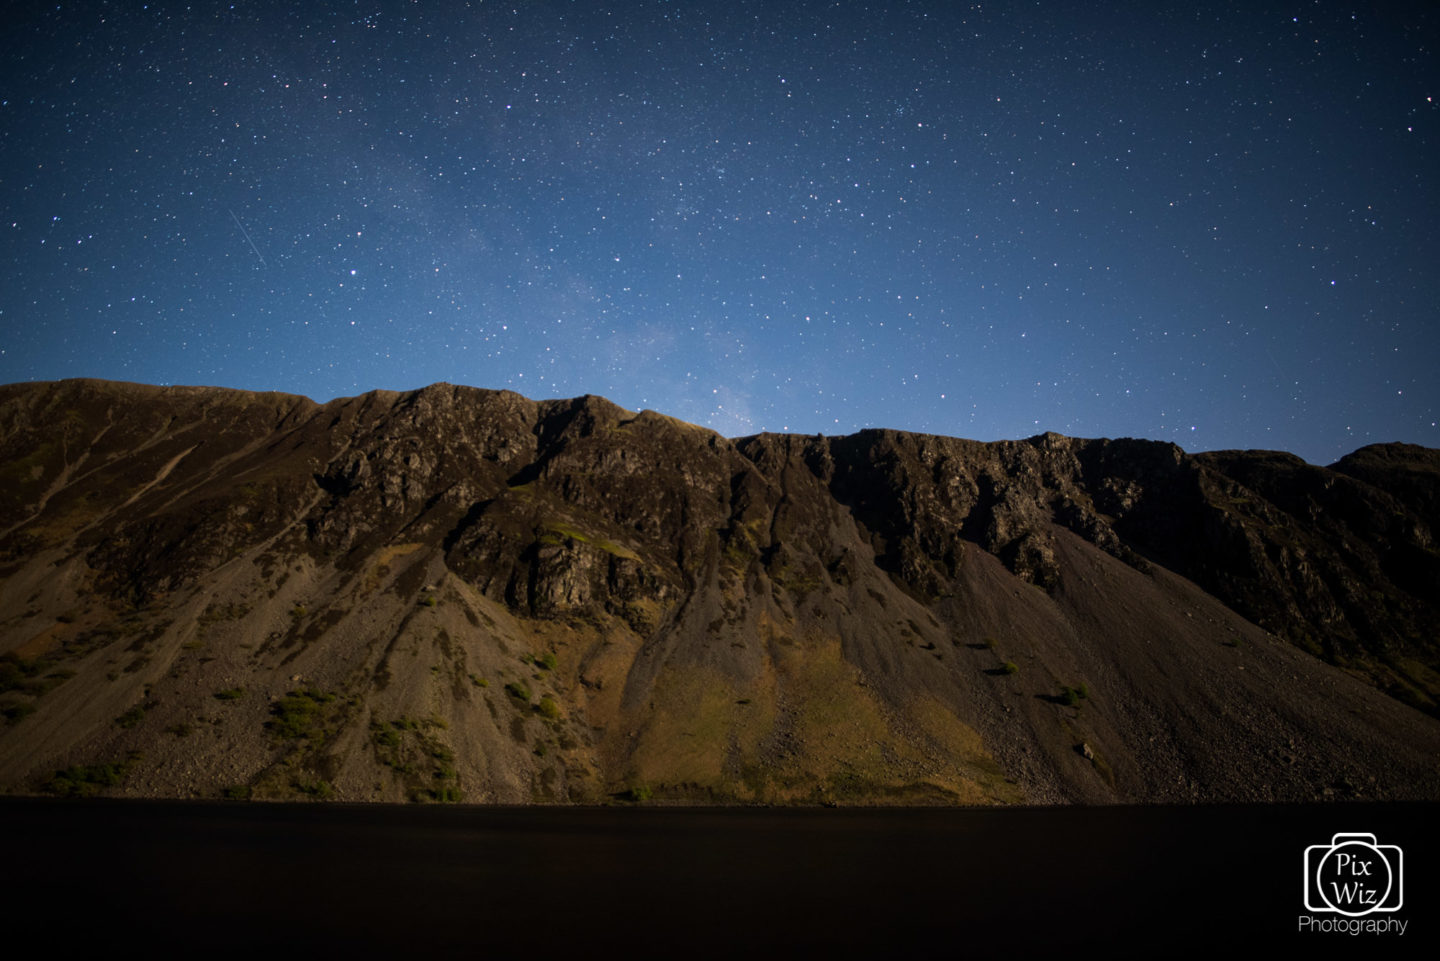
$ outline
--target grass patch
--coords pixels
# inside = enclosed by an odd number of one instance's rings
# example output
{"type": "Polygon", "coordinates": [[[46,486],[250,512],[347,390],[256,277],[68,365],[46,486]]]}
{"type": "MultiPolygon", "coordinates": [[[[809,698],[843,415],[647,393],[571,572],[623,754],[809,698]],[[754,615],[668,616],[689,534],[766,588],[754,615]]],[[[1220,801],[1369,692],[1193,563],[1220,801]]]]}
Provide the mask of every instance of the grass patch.
{"type": "Polygon", "coordinates": [[[272,736],[282,740],[322,737],[329,733],[322,728],[327,705],[336,699],[334,694],[311,688],[302,688],[288,693],[271,707],[272,719],[265,724],[272,736]]]}
{"type": "Polygon", "coordinates": [[[292,785],[300,794],[320,800],[328,800],[334,797],[334,789],[329,781],[322,779],[315,779],[297,778],[292,781],[292,785]]]}
{"type": "Polygon", "coordinates": [[[125,761],[105,764],[73,766],[56,772],[40,789],[46,793],[62,797],[89,797],[107,788],[119,786],[143,756],[140,752],[131,752],[125,761]]]}
{"type": "Polygon", "coordinates": [[[213,694],[214,699],[222,701],[229,701],[241,699],[245,694],[245,689],[241,687],[219,690],[213,694]]]}
{"type": "Polygon", "coordinates": [[[432,718],[418,722],[406,716],[389,722],[372,721],[370,726],[372,743],[379,763],[392,769],[406,787],[406,796],[413,802],[435,801],[445,803],[459,802],[463,797],[454,752],[435,732],[447,728],[442,719],[432,718]]]}
{"type": "Polygon", "coordinates": [[[116,724],[123,729],[132,729],[140,724],[151,707],[155,706],[154,701],[137,705],[114,719],[116,724]]]}
{"type": "Polygon", "coordinates": [[[505,691],[513,697],[527,703],[532,699],[532,693],[528,687],[523,682],[519,680],[505,684],[505,691]]]}
{"type": "Polygon", "coordinates": [[[0,693],[16,691],[38,697],[43,695],[74,675],[74,670],[51,670],[55,663],[45,657],[22,658],[10,652],[0,656],[0,693]]]}
{"type": "Polygon", "coordinates": [[[536,540],[541,546],[556,546],[562,544],[566,539],[597,548],[613,556],[631,560],[638,560],[638,556],[630,549],[602,538],[593,537],[569,525],[556,522],[551,522],[547,524],[536,540]]]}
{"type": "Polygon", "coordinates": [[[1000,670],[1007,675],[1014,675],[1019,673],[1019,666],[1012,661],[1006,661],[1001,666],[1000,670]]]}
{"type": "Polygon", "coordinates": [[[548,697],[542,697],[536,707],[536,711],[547,719],[554,720],[560,718],[560,710],[558,704],[552,699],[548,697]]]}

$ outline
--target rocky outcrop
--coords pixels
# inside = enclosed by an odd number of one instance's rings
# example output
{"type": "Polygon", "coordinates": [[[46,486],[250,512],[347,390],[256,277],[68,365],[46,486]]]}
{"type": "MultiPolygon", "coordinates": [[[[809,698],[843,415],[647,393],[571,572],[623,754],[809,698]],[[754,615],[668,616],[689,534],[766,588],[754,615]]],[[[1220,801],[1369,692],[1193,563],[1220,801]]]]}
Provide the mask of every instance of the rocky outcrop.
{"type": "Polygon", "coordinates": [[[942,802],[1295,799],[1322,796],[1437,797],[1439,584],[1440,453],[1402,445],[1367,447],[1326,469],[1271,451],[1188,454],[1168,443],[1041,436],[996,444],[872,429],[847,437],[764,435],[732,440],[653,412],[630,413],[596,396],[552,402],[446,384],[331,401],[218,390],[75,381],[0,387],[0,748],[0,783],[14,790],[62,790],[105,768],[125,793],[505,801],[588,801],[645,796],[728,802],[942,802]]]}

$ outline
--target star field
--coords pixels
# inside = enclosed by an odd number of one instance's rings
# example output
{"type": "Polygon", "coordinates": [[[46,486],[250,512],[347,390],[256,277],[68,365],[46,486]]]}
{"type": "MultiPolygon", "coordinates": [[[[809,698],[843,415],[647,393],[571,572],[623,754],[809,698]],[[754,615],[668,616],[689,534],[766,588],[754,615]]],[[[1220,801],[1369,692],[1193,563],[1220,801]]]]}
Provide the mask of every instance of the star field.
{"type": "Polygon", "coordinates": [[[83,3],[36,6],[12,15],[0,85],[0,382],[82,376],[297,392],[318,399],[445,380],[551,398],[598,393],[630,409],[653,408],[736,436],[768,429],[841,434],[874,425],[992,440],[1041,433],[1158,438],[1192,449],[1283,448],[1324,464],[1365,443],[1400,440],[1440,447],[1439,219],[1440,17],[1422,5],[1255,4],[633,3],[514,3],[83,3]]]}

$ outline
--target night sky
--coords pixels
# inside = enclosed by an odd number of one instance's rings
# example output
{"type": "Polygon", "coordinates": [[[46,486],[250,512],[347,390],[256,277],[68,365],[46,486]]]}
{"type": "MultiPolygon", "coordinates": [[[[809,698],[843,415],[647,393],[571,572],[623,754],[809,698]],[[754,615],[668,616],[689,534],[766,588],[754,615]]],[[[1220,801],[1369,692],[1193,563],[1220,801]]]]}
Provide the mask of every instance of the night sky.
{"type": "Polygon", "coordinates": [[[287,2],[9,4],[0,82],[0,382],[84,376],[340,396],[447,381],[553,398],[598,393],[629,409],[652,408],[735,436],[765,430],[836,434],[874,425],[989,440],[1041,433],[1170,439],[1188,450],[1271,447],[1324,464],[1365,443],[1400,440],[1440,447],[1440,60],[1440,18],[1429,4],[1239,3],[988,3],[528,2],[307,4],[287,2]]]}

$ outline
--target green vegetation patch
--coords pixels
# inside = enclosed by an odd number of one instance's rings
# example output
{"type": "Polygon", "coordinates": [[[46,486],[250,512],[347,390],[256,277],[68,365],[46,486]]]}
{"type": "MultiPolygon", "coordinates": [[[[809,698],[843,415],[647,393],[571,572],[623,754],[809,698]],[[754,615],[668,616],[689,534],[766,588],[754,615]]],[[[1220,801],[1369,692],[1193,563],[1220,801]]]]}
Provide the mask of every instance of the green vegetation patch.
{"type": "Polygon", "coordinates": [[[404,786],[408,798],[415,802],[455,803],[463,799],[455,753],[437,732],[448,727],[439,717],[418,721],[406,716],[387,722],[371,721],[371,740],[378,762],[391,769],[404,786]]]}
{"type": "Polygon", "coordinates": [[[292,779],[291,786],[301,794],[319,800],[328,800],[334,797],[334,789],[331,783],[327,780],[315,778],[299,777],[292,779]]]}
{"type": "Polygon", "coordinates": [[[158,705],[152,701],[137,705],[115,718],[115,723],[123,729],[132,729],[140,724],[150,709],[158,705]]]}
{"type": "Polygon", "coordinates": [[[0,656],[0,693],[15,691],[37,697],[42,696],[74,675],[74,670],[52,670],[55,666],[54,661],[41,657],[27,659],[19,657],[12,652],[0,656]]]}
{"type": "Polygon", "coordinates": [[[731,573],[744,572],[760,554],[756,541],[748,526],[737,526],[726,533],[722,557],[731,569],[731,573]]]}
{"type": "Polygon", "coordinates": [[[143,756],[140,752],[131,752],[125,761],[102,764],[73,766],[56,772],[40,789],[46,793],[64,797],[85,797],[94,795],[102,790],[120,785],[143,756]]]}
{"type": "MultiPolygon", "coordinates": [[[[38,699],[76,674],[72,669],[54,669],[54,662],[45,657],[23,658],[10,652],[0,656],[0,694],[11,693],[38,699]]],[[[17,724],[36,710],[34,702],[11,699],[0,707],[0,714],[8,725],[17,724]]]]}
{"type": "Polygon", "coordinates": [[[271,707],[272,719],[265,724],[272,736],[280,740],[324,738],[329,732],[324,726],[328,712],[327,705],[336,700],[335,694],[308,687],[289,692],[271,707]]]}
{"type": "Polygon", "coordinates": [[[562,544],[566,539],[591,546],[613,556],[631,560],[638,560],[638,555],[628,548],[602,538],[592,536],[564,523],[556,522],[547,522],[543,531],[537,539],[542,546],[554,546],[562,544]]]}
{"type": "Polygon", "coordinates": [[[818,569],[803,570],[789,564],[780,563],[773,566],[769,573],[770,580],[775,587],[802,598],[824,586],[818,569]]]}

